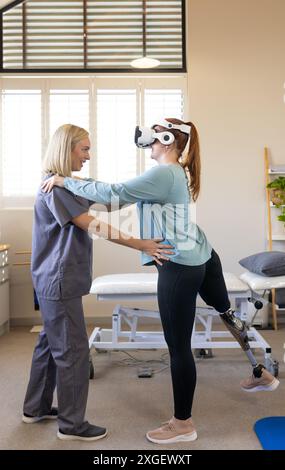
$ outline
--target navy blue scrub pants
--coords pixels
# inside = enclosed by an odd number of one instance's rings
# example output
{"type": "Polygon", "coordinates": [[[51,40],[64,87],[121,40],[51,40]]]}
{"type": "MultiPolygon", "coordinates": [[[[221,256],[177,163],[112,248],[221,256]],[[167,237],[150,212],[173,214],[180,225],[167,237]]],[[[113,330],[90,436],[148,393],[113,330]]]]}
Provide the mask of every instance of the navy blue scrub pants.
{"type": "Polygon", "coordinates": [[[58,422],[60,430],[69,434],[83,432],[90,424],[84,420],[88,394],[89,380],[89,347],[82,306],[82,297],[65,300],[53,301],[39,298],[40,308],[43,320],[44,328],[40,334],[33,354],[30,378],[24,402],[24,413],[34,416],[41,416],[47,414],[51,408],[55,386],[57,387],[58,407],[58,422]]]}
{"type": "Polygon", "coordinates": [[[230,304],[219,257],[216,252],[212,250],[211,257],[206,263],[198,266],[187,266],[168,261],[161,266],[156,265],[159,273],[158,282],[158,302],[165,339],[169,348],[171,373],[174,399],[174,416],[178,419],[184,420],[191,417],[192,404],[196,383],[196,368],[191,349],[191,339],[195,316],[196,300],[198,292],[207,305],[214,307],[220,313],[226,312],[230,308],[230,304]]]}

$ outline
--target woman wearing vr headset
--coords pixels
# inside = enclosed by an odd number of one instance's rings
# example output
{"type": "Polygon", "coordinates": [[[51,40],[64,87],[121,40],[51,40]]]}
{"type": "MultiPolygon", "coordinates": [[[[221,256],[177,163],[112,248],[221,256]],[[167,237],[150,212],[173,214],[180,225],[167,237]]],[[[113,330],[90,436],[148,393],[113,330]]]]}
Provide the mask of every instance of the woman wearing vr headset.
{"type": "MultiPolygon", "coordinates": [[[[208,304],[219,312],[222,319],[246,352],[254,367],[258,367],[248,345],[245,325],[236,317],[231,309],[219,257],[208,241],[204,233],[195,223],[190,220],[189,205],[190,200],[196,201],[200,191],[200,160],[198,132],[191,122],[185,123],[177,119],[168,118],[149,128],[136,127],[135,142],[139,148],[152,148],[151,158],[159,164],[138,177],[121,184],[110,184],[89,180],[82,181],[56,176],[45,182],[44,191],[50,191],[54,185],[62,186],[77,195],[104,204],[111,204],[113,199],[119,199],[120,204],[137,203],[140,217],[141,238],[162,237],[175,248],[174,253],[168,256],[170,261],[158,262],[160,254],[155,261],[144,253],[142,261],[143,265],[156,264],[158,271],[158,300],[161,319],[165,338],[169,349],[174,401],[174,415],[167,423],[158,428],[148,432],[145,436],[152,442],[162,444],[196,440],[197,434],[191,416],[192,403],[196,384],[196,370],[191,348],[191,337],[194,323],[197,294],[208,304]]],[[[264,368],[259,370],[259,377],[250,379],[264,382],[264,368]]],[[[268,384],[275,380],[269,373],[268,384]]],[[[246,390],[249,379],[243,383],[246,390]]]]}

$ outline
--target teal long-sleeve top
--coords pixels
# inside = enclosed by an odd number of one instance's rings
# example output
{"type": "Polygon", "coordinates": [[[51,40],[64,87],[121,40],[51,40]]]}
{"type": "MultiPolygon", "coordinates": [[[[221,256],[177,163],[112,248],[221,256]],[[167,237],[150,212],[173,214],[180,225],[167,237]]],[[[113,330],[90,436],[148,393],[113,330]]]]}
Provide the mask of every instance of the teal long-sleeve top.
{"type": "MultiPolygon", "coordinates": [[[[137,203],[140,226],[140,235],[142,239],[163,238],[165,244],[171,244],[174,248],[174,254],[168,256],[171,261],[179,264],[193,266],[204,264],[210,259],[212,248],[204,233],[198,225],[190,220],[190,198],[187,179],[184,169],[178,164],[163,164],[152,168],[140,176],[123,183],[110,184],[90,179],[84,180],[78,180],[66,177],[64,181],[65,188],[77,195],[99,203],[108,205],[114,203],[118,205],[137,203]]],[[[142,265],[153,264],[153,258],[142,252],[142,265]]]]}

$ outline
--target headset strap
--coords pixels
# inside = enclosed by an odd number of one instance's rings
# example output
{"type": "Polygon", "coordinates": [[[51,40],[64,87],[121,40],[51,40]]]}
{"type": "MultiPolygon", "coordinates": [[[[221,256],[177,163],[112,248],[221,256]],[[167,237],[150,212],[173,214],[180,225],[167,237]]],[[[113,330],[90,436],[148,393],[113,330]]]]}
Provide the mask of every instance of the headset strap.
{"type": "Polygon", "coordinates": [[[152,128],[156,125],[158,125],[162,127],[164,127],[170,130],[173,129],[175,129],[187,134],[190,135],[191,131],[191,126],[184,124],[174,124],[166,120],[160,120],[160,121],[153,125],[152,128]]]}

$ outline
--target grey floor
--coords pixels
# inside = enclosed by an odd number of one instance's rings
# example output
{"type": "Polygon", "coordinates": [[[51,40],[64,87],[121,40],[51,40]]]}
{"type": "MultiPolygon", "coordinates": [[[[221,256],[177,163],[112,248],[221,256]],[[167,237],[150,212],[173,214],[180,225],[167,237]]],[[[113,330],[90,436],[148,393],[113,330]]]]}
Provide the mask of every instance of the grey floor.
{"type": "MultiPolygon", "coordinates": [[[[172,399],[169,369],[160,370],[165,366],[159,362],[151,364],[157,372],[151,379],[142,379],[137,377],[137,366],[125,363],[126,356],[121,352],[94,354],[95,379],[90,382],[87,417],[91,423],[107,426],[109,433],[106,438],[93,443],[61,441],[56,438],[57,423],[53,421],[25,425],[21,420],[21,409],[28,378],[31,357],[37,334],[29,332],[29,328],[14,328],[0,339],[0,449],[86,449],[101,450],[132,449],[136,450],[151,449],[198,449],[261,449],[253,428],[255,421],[263,417],[270,416],[285,415],[284,386],[285,369],[283,360],[285,333],[284,328],[276,332],[268,330],[261,331],[272,347],[274,357],[280,361],[280,386],[274,393],[263,392],[248,394],[239,389],[239,381],[250,374],[251,369],[241,350],[215,350],[215,358],[197,360],[198,380],[194,404],[193,417],[198,433],[198,440],[192,443],[177,444],[169,446],[160,446],[147,442],[144,436],[146,431],[157,426],[172,416],[172,399]]],[[[146,360],[160,360],[164,351],[132,351],[136,358],[146,360]]],[[[261,361],[263,355],[257,354],[261,361]]]]}

